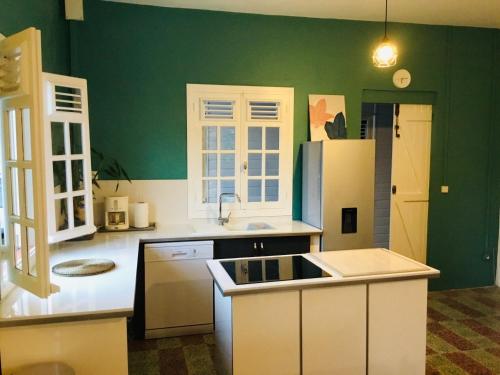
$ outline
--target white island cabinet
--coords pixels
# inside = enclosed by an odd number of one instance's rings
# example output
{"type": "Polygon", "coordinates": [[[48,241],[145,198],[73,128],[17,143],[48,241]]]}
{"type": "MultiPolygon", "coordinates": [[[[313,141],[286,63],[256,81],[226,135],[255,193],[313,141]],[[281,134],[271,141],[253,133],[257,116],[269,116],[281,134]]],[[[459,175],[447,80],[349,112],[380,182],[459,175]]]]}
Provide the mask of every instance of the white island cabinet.
{"type": "Polygon", "coordinates": [[[439,271],[384,249],[361,249],[289,256],[207,261],[208,267],[215,281],[215,335],[218,365],[221,373],[238,375],[255,374],[353,375],[360,374],[380,375],[425,374],[427,278],[439,276],[439,271]]]}

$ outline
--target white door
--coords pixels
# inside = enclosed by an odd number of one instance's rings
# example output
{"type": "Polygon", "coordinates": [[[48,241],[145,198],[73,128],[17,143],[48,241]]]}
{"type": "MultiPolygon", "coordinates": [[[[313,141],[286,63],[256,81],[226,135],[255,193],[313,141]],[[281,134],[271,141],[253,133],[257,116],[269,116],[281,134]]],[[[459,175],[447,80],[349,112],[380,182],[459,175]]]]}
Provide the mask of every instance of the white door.
{"type": "Polygon", "coordinates": [[[394,131],[392,159],[392,192],[390,220],[390,249],[403,255],[424,263],[426,262],[429,191],[430,155],[431,136],[432,105],[400,105],[398,119],[395,115],[395,122],[399,127],[395,126],[394,131]]]}

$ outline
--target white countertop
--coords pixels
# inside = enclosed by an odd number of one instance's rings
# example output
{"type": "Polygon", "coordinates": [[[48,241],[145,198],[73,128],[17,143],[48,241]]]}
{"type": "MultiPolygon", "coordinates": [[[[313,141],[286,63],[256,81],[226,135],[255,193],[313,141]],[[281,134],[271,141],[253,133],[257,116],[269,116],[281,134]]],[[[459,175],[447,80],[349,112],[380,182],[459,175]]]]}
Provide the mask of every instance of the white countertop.
{"type": "Polygon", "coordinates": [[[61,290],[44,300],[20,288],[15,288],[4,300],[0,301],[0,326],[7,326],[55,321],[91,319],[119,316],[131,316],[133,313],[139,241],[176,241],[242,237],[321,234],[321,230],[298,221],[287,220],[255,219],[245,221],[238,220],[238,226],[234,226],[229,229],[218,226],[214,221],[194,220],[186,224],[172,225],[159,225],[155,231],[133,232],[99,233],[90,241],[70,242],[59,243],[51,247],[51,266],[63,261],[84,258],[106,258],[114,261],[116,266],[113,270],[99,275],[80,277],[63,277],[51,273],[51,282],[59,286],[61,290]],[[247,223],[264,221],[270,223],[274,229],[256,230],[244,230],[247,223]]]}
{"type": "MultiPolygon", "coordinates": [[[[359,283],[370,283],[384,281],[420,278],[431,278],[438,277],[440,272],[433,268],[386,249],[375,248],[371,249],[364,249],[348,250],[303,254],[305,258],[332,276],[315,278],[294,280],[265,282],[252,284],[244,284],[236,285],[221,265],[219,260],[211,260],[207,261],[209,269],[217,285],[224,296],[230,296],[244,294],[274,291],[282,289],[302,289],[314,287],[341,285],[359,283]]],[[[277,256],[270,256],[269,259],[278,258],[277,256]]],[[[292,255],[285,255],[281,257],[294,256],[292,255]]]]}

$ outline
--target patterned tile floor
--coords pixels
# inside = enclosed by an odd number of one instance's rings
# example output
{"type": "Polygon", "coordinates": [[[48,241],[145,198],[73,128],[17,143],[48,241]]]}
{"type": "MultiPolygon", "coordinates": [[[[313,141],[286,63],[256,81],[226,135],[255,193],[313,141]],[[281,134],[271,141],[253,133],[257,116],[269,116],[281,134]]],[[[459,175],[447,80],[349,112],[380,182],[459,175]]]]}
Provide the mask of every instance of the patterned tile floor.
{"type": "MultiPolygon", "coordinates": [[[[500,375],[500,287],[483,288],[458,290],[429,293],[428,306],[427,363],[427,375],[500,375]]],[[[207,375],[216,374],[213,363],[214,344],[212,335],[198,335],[186,337],[151,340],[129,341],[129,375],[207,375]]]]}

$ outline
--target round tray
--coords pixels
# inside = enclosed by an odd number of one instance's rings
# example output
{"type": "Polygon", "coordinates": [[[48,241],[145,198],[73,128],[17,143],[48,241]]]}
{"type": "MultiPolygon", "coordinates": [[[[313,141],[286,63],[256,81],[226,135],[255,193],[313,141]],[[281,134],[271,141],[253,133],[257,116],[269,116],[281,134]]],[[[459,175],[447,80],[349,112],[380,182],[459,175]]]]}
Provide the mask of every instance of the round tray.
{"type": "Polygon", "coordinates": [[[52,267],[52,272],[58,275],[71,277],[74,276],[87,276],[94,275],[106,272],[114,268],[115,264],[112,260],[104,259],[79,259],[77,260],[73,260],[60,263],[52,267]]]}

